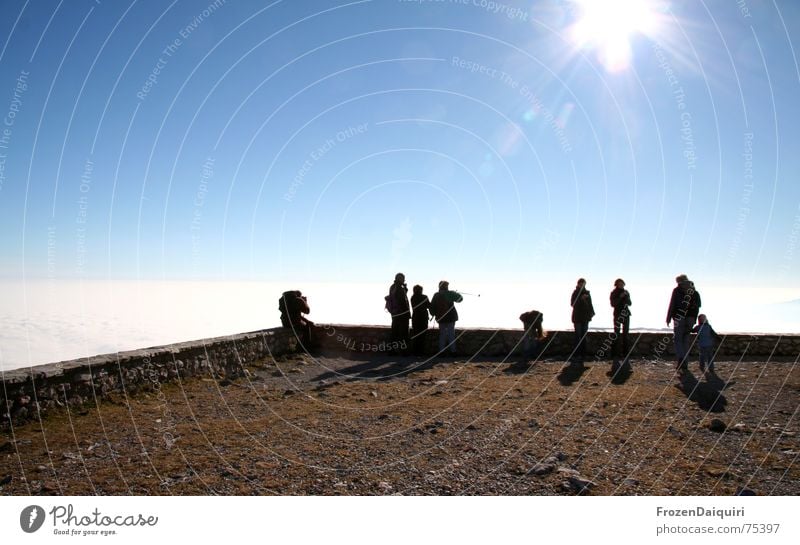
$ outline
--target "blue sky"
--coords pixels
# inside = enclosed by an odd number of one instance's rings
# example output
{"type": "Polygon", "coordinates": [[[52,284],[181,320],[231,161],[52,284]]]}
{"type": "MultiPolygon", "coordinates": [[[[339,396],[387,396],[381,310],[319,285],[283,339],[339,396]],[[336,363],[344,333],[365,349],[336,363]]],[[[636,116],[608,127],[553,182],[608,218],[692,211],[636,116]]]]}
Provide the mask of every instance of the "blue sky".
{"type": "Polygon", "coordinates": [[[21,1],[3,1],[0,22],[0,114],[7,120],[0,197],[0,274],[5,279],[252,280],[275,282],[387,282],[401,269],[410,279],[446,277],[472,283],[539,282],[622,276],[671,288],[674,275],[684,272],[705,285],[797,287],[800,219],[800,77],[795,50],[800,29],[800,6],[793,2],[650,2],[655,26],[629,29],[630,58],[614,64],[604,57],[608,32],[581,45],[573,34],[586,6],[565,2],[397,1],[169,2],[21,1]]]}

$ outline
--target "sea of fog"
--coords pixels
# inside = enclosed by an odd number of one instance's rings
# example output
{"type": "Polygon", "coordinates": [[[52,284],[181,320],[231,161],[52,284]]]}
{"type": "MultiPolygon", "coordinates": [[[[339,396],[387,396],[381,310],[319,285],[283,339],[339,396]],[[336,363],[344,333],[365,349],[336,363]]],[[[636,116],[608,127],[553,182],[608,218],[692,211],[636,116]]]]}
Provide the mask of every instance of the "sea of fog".
{"type": "MultiPolygon", "coordinates": [[[[2,282],[4,296],[0,302],[0,371],[101,354],[263,329],[280,325],[277,301],[283,290],[300,288],[308,297],[312,320],[321,323],[363,324],[390,324],[390,317],[385,311],[383,298],[390,284],[303,284],[293,285],[251,282],[133,281],[42,281],[2,282]]],[[[459,285],[452,281],[451,288],[468,293],[459,307],[459,327],[520,328],[519,313],[536,308],[543,312],[545,329],[571,329],[569,297],[574,286],[570,283],[548,285],[504,284],[459,285]]],[[[718,332],[795,333],[800,331],[800,289],[713,287],[697,285],[703,300],[702,310],[718,332]]],[[[629,284],[632,300],[632,329],[649,330],[666,329],[665,316],[672,285],[638,286],[629,284]]],[[[597,314],[590,325],[594,330],[611,328],[611,309],[607,298],[612,287],[589,284],[597,314]]],[[[432,287],[425,292],[431,297],[436,281],[422,285],[432,287]]]]}

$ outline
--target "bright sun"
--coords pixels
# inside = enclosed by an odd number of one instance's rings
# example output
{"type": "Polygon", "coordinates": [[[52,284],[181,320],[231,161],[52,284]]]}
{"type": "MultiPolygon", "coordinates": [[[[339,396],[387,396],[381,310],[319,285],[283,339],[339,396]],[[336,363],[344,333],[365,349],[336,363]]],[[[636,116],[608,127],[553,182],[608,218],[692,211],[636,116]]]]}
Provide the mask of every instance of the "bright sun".
{"type": "Polygon", "coordinates": [[[572,38],[579,47],[592,49],[597,51],[601,64],[609,71],[619,71],[628,67],[632,58],[631,39],[635,33],[653,37],[659,26],[659,11],[654,0],[573,0],[573,4],[577,10],[578,21],[571,28],[572,38]]]}

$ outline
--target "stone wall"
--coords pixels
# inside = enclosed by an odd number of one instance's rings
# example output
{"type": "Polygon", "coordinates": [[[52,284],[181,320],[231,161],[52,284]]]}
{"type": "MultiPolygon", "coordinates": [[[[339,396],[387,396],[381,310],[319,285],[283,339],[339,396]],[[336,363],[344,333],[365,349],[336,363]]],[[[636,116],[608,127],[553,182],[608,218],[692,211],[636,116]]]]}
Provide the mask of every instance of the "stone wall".
{"type": "MultiPolygon", "coordinates": [[[[317,337],[322,352],[351,353],[372,353],[387,352],[398,347],[390,342],[390,327],[338,325],[319,325],[317,337]]],[[[751,358],[789,357],[796,358],[800,353],[800,335],[723,335],[716,352],[718,358],[751,358]]],[[[456,345],[458,355],[465,357],[479,356],[492,357],[512,355],[521,351],[522,330],[472,329],[464,330],[456,329],[456,345]]],[[[655,332],[631,333],[629,339],[633,358],[653,360],[670,360],[675,357],[671,331],[655,332]]],[[[574,335],[572,331],[548,331],[542,358],[567,358],[572,350],[574,335]]],[[[587,340],[588,359],[610,360],[614,336],[613,331],[590,331],[587,340]]],[[[429,329],[425,338],[426,353],[435,354],[438,348],[438,329],[429,329]]]]}
{"type": "Polygon", "coordinates": [[[143,390],[159,392],[162,384],[181,378],[200,376],[231,379],[242,375],[247,364],[296,350],[296,341],[289,331],[274,329],[103,355],[3,372],[3,388],[0,392],[0,425],[6,425],[10,422],[36,418],[54,408],[67,406],[81,406],[87,403],[96,403],[114,393],[133,393],[143,390]]]}
{"type": "MultiPolygon", "coordinates": [[[[116,393],[134,393],[141,390],[158,391],[163,383],[195,376],[229,379],[243,376],[248,365],[261,364],[297,349],[297,341],[289,331],[279,328],[105,355],[3,372],[3,388],[0,392],[0,425],[35,418],[55,408],[96,403],[116,393]]],[[[316,336],[320,354],[360,356],[387,352],[395,348],[389,340],[389,327],[337,325],[318,325],[316,336]]],[[[797,358],[800,354],[800,335],[726,335],[718,347],[718,359],[746,359],[797,358]]],[[[514,356],[520,349],[521,330],[456,329],[458,354],[466,358],[514,356]]],[[[632,358],[671,361],[674,355],[670,332],[636,333],[631,335],[632,358]]],[[[550,331],[541,358],[564,359],[571,352],[573,335],[570,331],[550,331]]],[[[588,340],[589,360],[609,360],[613,332],[591,331],[588,340]]],[[[436,353],[438,330],[428,330],[424,343],[428,354],[436,353]]]]}

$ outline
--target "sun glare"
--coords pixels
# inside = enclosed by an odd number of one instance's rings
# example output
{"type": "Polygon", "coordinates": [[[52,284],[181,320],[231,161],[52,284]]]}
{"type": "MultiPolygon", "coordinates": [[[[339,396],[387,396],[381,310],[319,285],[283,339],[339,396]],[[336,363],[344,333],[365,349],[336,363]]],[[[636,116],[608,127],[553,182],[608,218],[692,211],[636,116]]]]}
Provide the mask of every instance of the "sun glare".
{"type": "Polygon", "coordinates": [[[632,58],[631,39],[637,34],[653,37],[659,28],[658,20],[659,10],[653,0],[573,0],[577,15],[577,22],[571,27],[571,36],[578,47],[596,51],[600,61],[608,71],[619,71],[629,67],[632,58]]]}

